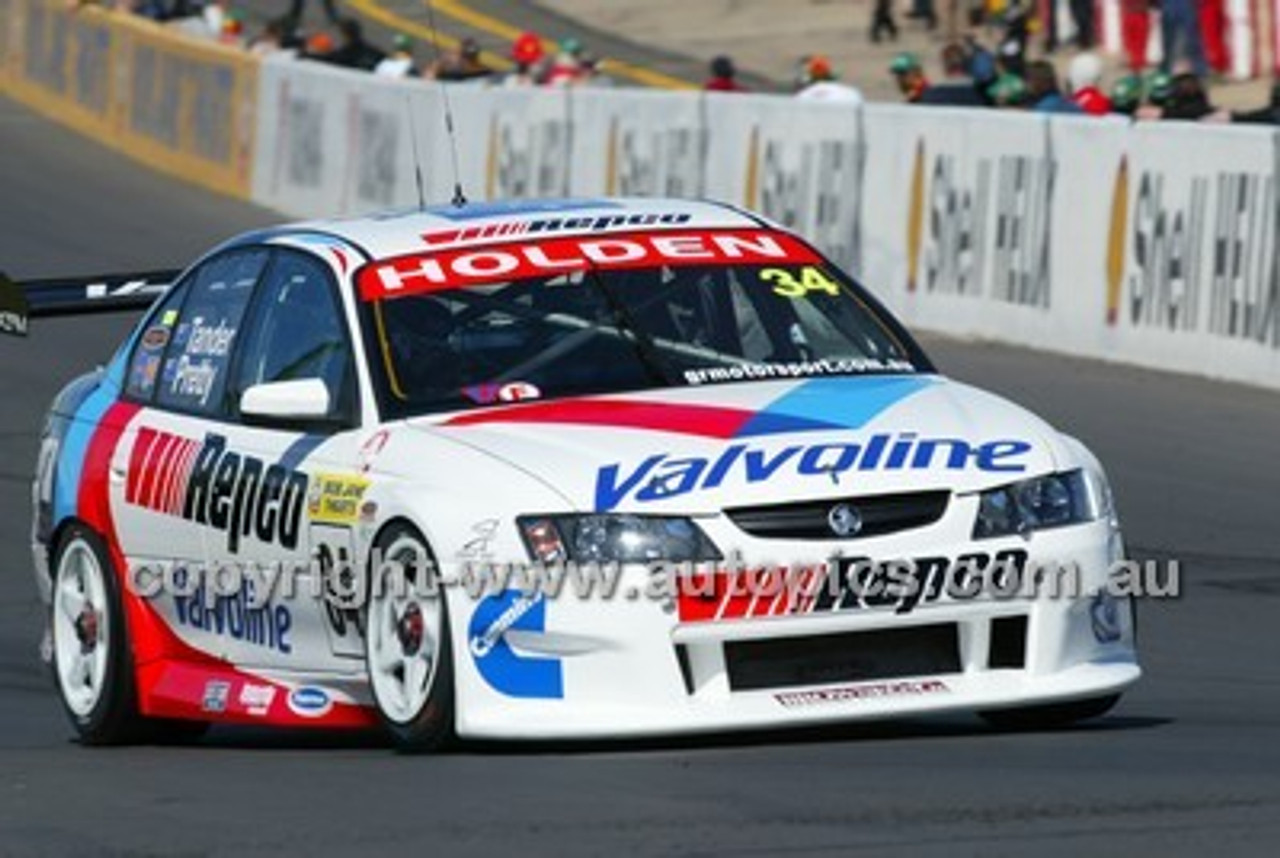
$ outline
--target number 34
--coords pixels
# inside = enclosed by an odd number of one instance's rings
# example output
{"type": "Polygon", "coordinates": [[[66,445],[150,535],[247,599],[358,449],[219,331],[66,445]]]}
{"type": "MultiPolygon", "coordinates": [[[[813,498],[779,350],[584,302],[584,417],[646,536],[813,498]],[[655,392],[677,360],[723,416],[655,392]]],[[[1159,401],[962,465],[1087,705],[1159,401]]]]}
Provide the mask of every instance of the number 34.
{"type": "Polygon", "coordinates": [[[759,273],[762,281],[773,284],[773,292],[781,297],[792,298],[803,298],[810,292],[820,291],[835,296],[840,294],[839,285],[815,266],[807,266],[799,270],[799,277],[792,271],[780,268],[766,268],[759,273]]]}

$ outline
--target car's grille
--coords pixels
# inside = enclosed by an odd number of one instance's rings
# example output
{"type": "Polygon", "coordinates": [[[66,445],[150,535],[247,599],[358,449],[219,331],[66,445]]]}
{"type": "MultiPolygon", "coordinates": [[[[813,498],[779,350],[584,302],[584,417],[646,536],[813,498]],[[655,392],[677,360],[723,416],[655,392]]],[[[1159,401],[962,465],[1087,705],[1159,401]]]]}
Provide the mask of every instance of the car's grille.
{"type": "Polygon", "coordinates": [[[725,513],[735,525],[749,534],[763,538],[823,540],[860,538],[884,535],[928,525],[940,519],[946,510],[950,492],[932,491],[830,499],[725,509],[725,513]],[[841,505],[849,507],[860,521],[860,527],[853,533],[837,534],[830,522],[832,510],[841,505]]]}
{"type": "Polygon", "coordinates": [[[728,642],[723,645],[730,689],[740,691],[938,675],[960,672],[959,637],[956,623],[944,623],[905,628],[790,638],[728,642]]]}

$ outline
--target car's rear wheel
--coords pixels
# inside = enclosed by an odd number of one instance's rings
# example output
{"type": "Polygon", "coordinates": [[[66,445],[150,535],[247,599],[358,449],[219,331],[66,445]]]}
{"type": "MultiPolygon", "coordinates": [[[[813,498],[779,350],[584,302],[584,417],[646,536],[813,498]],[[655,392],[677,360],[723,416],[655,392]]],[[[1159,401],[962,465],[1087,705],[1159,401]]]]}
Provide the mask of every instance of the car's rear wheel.
{"type": "Polygon", "coordinates": [[[371,574],[366,623],[366,661],[373,697],[382,722],[401,750],[420,752],[434,750],[446,744],[453,736],[454,698],[452,658],[447,607],[430,550],[421,535],[407,524],[394,524],[376,542],[374,557],[377,562],[371,574]]]}
{"type": "Polygon", "coordinates": [[[105,545],[98,535],[79,524],[70,527],[60,541],[54,557],[51,612],[52,669],[63,706],[82,743],[89,745],[113,745],[134,742],[181,743],[199,738],[209,727],[204,722],[144,718],[138,710],[136,683],[119,581],[105,545]]]}
{"type": "Polygon", "coordinates": [[[1114,694],[1094,698],[1051,704],[984,711],[980,716],[994,727],[1004,730],[1030,730],[1055,728],[1102,716],[1116,705],[1122,695],[1114,694]]]}

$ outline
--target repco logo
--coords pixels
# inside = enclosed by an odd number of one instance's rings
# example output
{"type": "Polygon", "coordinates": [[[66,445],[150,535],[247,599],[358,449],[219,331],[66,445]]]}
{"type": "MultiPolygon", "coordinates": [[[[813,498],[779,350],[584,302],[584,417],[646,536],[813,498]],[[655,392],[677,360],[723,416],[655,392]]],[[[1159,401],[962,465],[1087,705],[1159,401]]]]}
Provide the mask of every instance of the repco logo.
{"type": "Polygon", "coordinates": [[[176,516],[226,533],[228,551],[236,553],[243,538],[251,537],[289,549],[297,547],[302,512],[306,503],[308,475],[276,464],[268,465],[256,457],[226,450],[226,437],[211,433],[201,442],[143,427],[133,447],[126,487],[126,502],[165,514],[176,516]]]}

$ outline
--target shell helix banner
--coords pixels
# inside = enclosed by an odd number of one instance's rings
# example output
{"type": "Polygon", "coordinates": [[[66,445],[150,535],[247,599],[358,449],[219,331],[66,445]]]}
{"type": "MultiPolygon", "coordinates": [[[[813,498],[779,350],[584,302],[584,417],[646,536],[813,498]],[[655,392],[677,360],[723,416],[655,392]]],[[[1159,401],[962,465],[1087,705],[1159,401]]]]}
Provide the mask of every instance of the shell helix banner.
{"type": "Polygon", "coordinates": [[[135,16],[92,8],[75,9],[60,0],[0,0],[0,90],[50,118],[156,168],[218,191],[242,197],[250,195],[258,91],[255,62],[242,51],[187,39],[135,16]]]}

